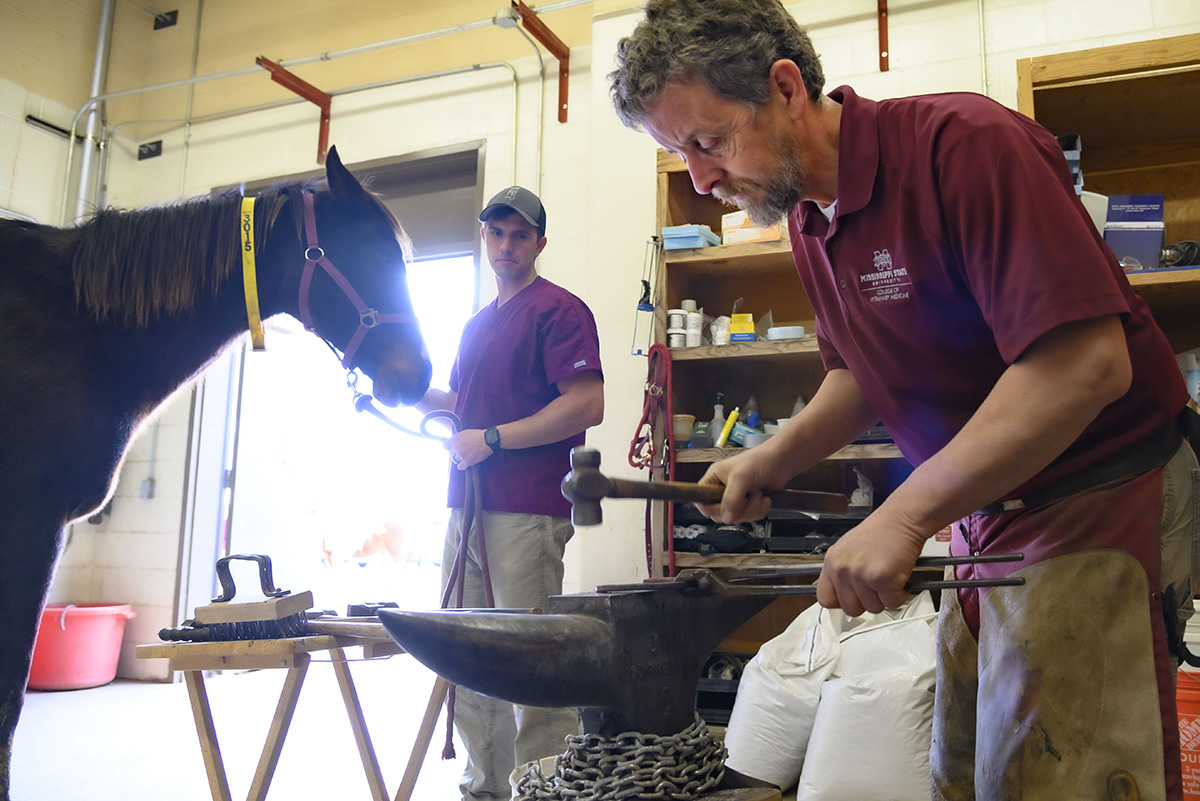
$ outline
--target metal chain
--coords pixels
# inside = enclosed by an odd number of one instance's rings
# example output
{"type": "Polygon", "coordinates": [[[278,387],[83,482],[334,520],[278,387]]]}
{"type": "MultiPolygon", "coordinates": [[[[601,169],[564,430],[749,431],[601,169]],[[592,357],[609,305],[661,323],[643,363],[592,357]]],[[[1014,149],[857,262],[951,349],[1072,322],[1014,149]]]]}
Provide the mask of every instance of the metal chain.
{"type": "Polygon", "coordinates": [[[555,757],[553,776],[544,776],[537,762],[529,763],[518,780],[516,801],[547,801],[561,799],[584,801],[618,801],[632,798],[686,801],[716,787],[724,776],[724,763],[727,753],[724,744],[714,738],[698,713],[692,725],[678,735],[662,736],[626,732],[609,739],[593,734],[567,737],[567,751],[555,757]]]}

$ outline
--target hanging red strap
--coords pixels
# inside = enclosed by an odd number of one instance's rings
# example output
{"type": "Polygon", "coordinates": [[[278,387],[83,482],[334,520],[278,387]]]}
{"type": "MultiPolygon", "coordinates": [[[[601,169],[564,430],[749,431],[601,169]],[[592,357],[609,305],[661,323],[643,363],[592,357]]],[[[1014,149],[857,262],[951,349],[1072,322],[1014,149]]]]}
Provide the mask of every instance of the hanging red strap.
{"type": "MultiPolygon", "coordinates": [[[[662,469],[668,481],[674,479],[672,384],[671,380],[672,368],[669,348],[662,344],[655,344],[650,347],[648,355],[648,371],[643,412],[630,447],[628,458],[630,465],[636,468],[662,469]],[[663,433],[664,443],[660,460],[655,460],[654,433],[656,428],[663,433]]],[[[673,576],[676,572],[673,538],[673,504],[668,503],[666,521],[668,575],[673,576]]],[[[647,570],[651,578],[657,578],[653,573],[653,556],[655,545],[652,538],[651,519],[652,501],[647,501],[645,521],[647,570]]]]}
{"type": "Polygon", "coordinates": [[[653,468],[655,453],[653,436],[655,424],[661,424],[664,413],[668,422],[671,417],[671,360],[668,348],[661,344],[655,344],[650,347],[648,354],[648,374],[645,391],[643,411],[632,440],[628,456],[629,465],[636,468],[653,468]]]}

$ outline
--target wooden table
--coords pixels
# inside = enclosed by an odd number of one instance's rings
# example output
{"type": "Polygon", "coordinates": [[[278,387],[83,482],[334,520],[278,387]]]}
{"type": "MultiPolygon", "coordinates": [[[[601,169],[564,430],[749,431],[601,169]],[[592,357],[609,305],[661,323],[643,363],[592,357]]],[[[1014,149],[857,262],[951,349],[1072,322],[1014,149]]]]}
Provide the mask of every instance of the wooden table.
{"type": "MultiPolygon", "coordinates": [[[[188,690],[213,801],[233,801],[220,751],[203,676],[206,670],[283,668],[288,672],[248,796],[249,801],[265,801],[313,652],[329,652],[371,792],[372,801],[389,801],[382,776],[344,651],[345,647],[363,646],[365,658],[401,653],[399,648],[392,640],[322,635],[282,639],[217,642],[187,642],[140,645],[134,651],[138,658],[169,658],[171,670],[182,670],[188,690]]],[[[395,797],[396,801],[407,801],[410,797],[449,685],[438,677],[401,785],[395,797]]]]}

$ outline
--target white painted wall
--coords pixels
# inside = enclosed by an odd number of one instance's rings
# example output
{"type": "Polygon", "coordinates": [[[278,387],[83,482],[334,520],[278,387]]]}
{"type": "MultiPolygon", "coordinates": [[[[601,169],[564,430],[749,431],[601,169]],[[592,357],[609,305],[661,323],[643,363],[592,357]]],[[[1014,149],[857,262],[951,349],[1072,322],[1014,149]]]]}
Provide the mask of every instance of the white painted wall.
{"type": "MultiPolygon", "coordinates": [[[[604,454],[606,472],[635,476],[624,460],[642,404],[645,361],[628,355],[645,245],[654,227],[655,146],[647,136],[622,129],[609,108],[606,79],[616,42],[638,22],[639,12],[617,10],[594,18],[591,45],[572,50],[569,123],[556,122],[556,64],[548,56],[539,169],[535,58],[512,61],[521,79],[516,165],[512,164],[512,83],[498,70],[349,95],[334,100],[331,139],[349,164],[477,139],[486,140],[485,196],[515,181],[538,188],[550,214],[549,244],[539,264],[543,274],[585,298],[599,321],[606,378],[607,418],[587,439],[604,454]]],[[[829,88],[845,83],[874,98],[947,90],[981,91],[1015,108],[1017,58],[1200,32],[1200,4],[1192,0],[961,0],[935,3],[901,0],[889,4],[890,72],[879,74],[874,2],[808,0],[788,6],[809,30],[825,63],[829,88]]],[[[112,517],[97,527],[77,523],[53,592],[54,600],[134,601],[142,617],[131,623],[127,643],[152,640],[170,605],[178,545],[188,402],[184,392],[165,413],[159,437],[157,494],[152,502],[136,497],[145,474],[148,440],[139,440],[124,469],[112,517]]],[[[295,106],[192,127],[185,171],[180,131],[165,135],[165,156],[137,163],[135,142],[119,137],[112,148],[109,200],[116,205],[132,206],[203,193],[215,186],[313,169],[318,120],[312,105],[295,106]]],[[[48,107],[51,118],[69,121],[74,112],[0,79],[0,205],[45,220],[57,220],[66,141],[32,129],[22,121],[27,109],[48,107]]],[[[639,502],[609,502],[603,527],[580,532],[569,551],[567,591],[589,590],[598,583],[635,581],[644,575],[643,510],[639,502]]],[[[121,675],[148,675],[125,654],[121,675]]]]}

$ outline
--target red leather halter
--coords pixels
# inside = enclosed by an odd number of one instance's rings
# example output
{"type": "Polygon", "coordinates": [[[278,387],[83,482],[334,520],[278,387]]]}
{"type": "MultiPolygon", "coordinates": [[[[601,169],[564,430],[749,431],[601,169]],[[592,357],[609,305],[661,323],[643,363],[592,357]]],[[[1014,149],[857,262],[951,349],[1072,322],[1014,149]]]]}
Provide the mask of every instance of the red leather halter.
{"type": "Polygon", "coordinates": [[[306,260],[299,287],[299,304],[301,321],[306,329],[322,336],[313,325],[308,302],[312,279],[318,265],[330,276],[359,313],[360,324],[344,350],[341,366],[350,370],[354,355],[369,330],[381,324],[389,323],[418,324],[418,319],[414,314],[381,313],[367,305],[348,280],[329,260],[318,243],[313,195],[306,191],[303,195],[305,232],[307,243],[305,254],[306,260]]]}

